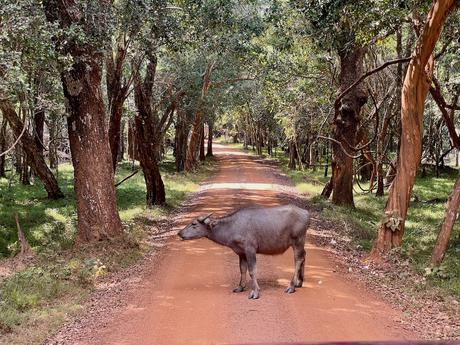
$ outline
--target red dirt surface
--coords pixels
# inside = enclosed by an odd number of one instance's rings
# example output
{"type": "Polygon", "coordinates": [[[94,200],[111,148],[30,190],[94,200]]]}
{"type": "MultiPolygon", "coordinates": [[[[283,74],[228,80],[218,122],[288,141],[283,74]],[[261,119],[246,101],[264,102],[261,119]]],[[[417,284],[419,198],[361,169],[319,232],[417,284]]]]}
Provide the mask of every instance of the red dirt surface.
{"type": "MultiPolygon", "coordinates": [[[[366,290],[362,284],[347,279],[347,272],[333,260],[326,249],[313,245],[310,237],[306,246],[307,256],[304,286],[291,295],[283,293],[293,274],[293,255],[291,250],[280,256],[258,256],[257,269],[262,298],[248,301],[248,291],[238,294],[232,293],[232,289],[237,286],[239,278],[238,257],[229,249],[217,245],[206,239],[191,241],[180,241],[175,235],[163,250],[159,263],[146,268],[143,280],[126,296],[126,306],[111,317],[102,328],[96,328],[74,344],[239,344],[262,343],[269,344],[299,342],[392,340],[413,339],[418,337],[402,329],[399,322],[405,318],[400,312],[394,310],[377,296],[366,290]]],[[[295,193],[287,178],[281,175],[277,168],[251,155],[216,145],[218,171],[202,188],[201,192],[197,194],[190,212],[181,213],[175,225],[178,231],[198,215],[214,212],[217,216],[223,215],[236,208],[255,204],[267,206],[289,203],[289,198],[285,195],[295,193]]],[[[248,276],[248,288],[252,287],[248,276]]]]}

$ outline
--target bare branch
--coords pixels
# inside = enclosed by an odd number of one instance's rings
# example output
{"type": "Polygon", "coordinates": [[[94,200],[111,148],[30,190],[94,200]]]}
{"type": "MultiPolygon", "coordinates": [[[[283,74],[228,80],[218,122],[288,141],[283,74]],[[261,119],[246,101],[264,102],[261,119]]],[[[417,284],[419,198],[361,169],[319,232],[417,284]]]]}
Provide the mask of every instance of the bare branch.
{"type": "Polygon", "coordinates": [[[5,151],[1,153],[0,152],[0,157],[1,157],[8,154],[8,153],[12,151],[19,142],[24,134],[28,125],[25,119],[23,128],[21,134],[17,137],[15,142],[12,145],[12,146],[5,151]]]}
{"type": "Polygon", "coordinates": [[[399,63],[409,62],[412,58],[413,57],[407,57],[398,59],[391,60],[386,62],[380,66],[365,73],[346,89],[336,98],[335,103],[335,108],[338,109],[340,100],[355,87],[359,84],[365,79],[371,75],[376,73],[391,65],[399,63]]]}
{"type": "Polygon", "coordinates": [[[361,154],[354,156],[348,153],[341,142],[337,140],[330,137],[327,137],[319,135],[318,134],[317,138],[322,139],[328,140],[333,142],[339,145],[344,153],[351,158],[356,159],[362,156],[361,155],[361,154]]]}
{"type": "Polygon", "coordinates": [[[135,171],[123,179],[119,182],[115,184],[115,187],[117,187],[127,180],[136,175],[140,170],[141,169],[139,169],[135,171]]]}

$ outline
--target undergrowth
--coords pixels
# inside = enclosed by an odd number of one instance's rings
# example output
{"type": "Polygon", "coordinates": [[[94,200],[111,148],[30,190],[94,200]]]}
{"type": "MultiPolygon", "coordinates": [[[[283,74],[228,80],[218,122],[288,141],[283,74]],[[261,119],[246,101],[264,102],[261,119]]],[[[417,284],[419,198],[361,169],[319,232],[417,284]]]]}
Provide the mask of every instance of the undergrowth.
{"type": "MultiPolygon", "coordinates": [[[[438,178],[429,168],[424,178],[419,174],[416,180],[407,216],[403,245],[398,251],[404,260],[408,260],[417,271],[425,276],[429,284],[439,287],[460,298],[460,225],[455,225],[453,233],[445,259],[441,267],[434,269],[430,267],[430,256],[441,224],[444,217],[445,204],[458,175],[458,168],[445,167],[438,178]]],[[[387,189],[384,197],[377,197],[373,194],[362,192],[358,185],[354,185],[355,192],[354,196],[355,208],[352,209],[333,205],[329,200],[325,200],[320,194],[326,182],[330,180],[331,166],[328,167],[328,176],[325,176],[325,167],[315,169],[293,170],[288,168],[289,157],[279,148],[273,156],[266,156],[267,159],[276,161],[284,173],[289,177],[300,192],[309,195],[311,206],[320,211],[323,217],[336,223],[338,227],[348,227],[347,234],[351,235],[355,245],[364,250],[369,251],[372,247],[383,212],[387,198],[387,189]]],[[[241,144],[229,144],[235,148],[243,149],[241,144]]],[[[363,190],[369,187],[362,183],[363,190]]]]}
{"type": "MultiPolygon", "coordinates": [[[[80,310],[85,300],[99,278],[128,267],[138,261],[150,247],[146,243],[148,222],[153,222],[162,217],[166,217],[185,200],[188,194],[196,190],[200,182],[210,175],[213,170],[212,160],[205,163],[193,173],[176,173],[172,157],[168,157],[161,164],[162,176],[165,184],[167,204],[161,207],[149,208],[145,207],[145,187],[142,172],[127,180],[117,188],[117,201],[125,232],[123,236],[112,241],[74,247],[75,231],[75,201],[73,191],[73,171],[70,165],[60,165],[58,175],[59,183],[66,196],[64,200],[51,201],[46,199],[46,194],[38,181],[33,186],[23,186],[16,182],[9,185],[9,181],[5,179],[0,180],[0,256],[11,256],[16,254],[18,247],[14,214],[19,213],[21,226],[34,252],[35,256],[28,265],[0,281],[0,344],[25,344],[40,343],[72,315],[80,310]]],[[[132,173],[132,168],[139,169],[126,162],[119,165],[115,180],[118,181],[132,173]]],[[[9,263],[4,259],[0,265],[9,263]]]]}

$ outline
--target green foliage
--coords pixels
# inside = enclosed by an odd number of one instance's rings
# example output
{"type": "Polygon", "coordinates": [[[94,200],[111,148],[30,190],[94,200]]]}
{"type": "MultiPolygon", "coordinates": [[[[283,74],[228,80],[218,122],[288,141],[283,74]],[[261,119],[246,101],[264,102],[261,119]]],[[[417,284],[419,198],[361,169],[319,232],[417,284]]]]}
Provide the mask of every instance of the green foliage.
{"type": "MultiPolygon", "coordinates": [[[[24,205],[21,214],[21,224],[28,240],[38,254],[34,260],[35,264],[4,279],[0,284],[0,337],[8,343],[26,344],[43,342],[50,332],[61,326],[68,316],[80,309],[84,300],[96,282],[110,272],[115,272],[131,265],[140,259],[151,247],[146,243],[149,222],[154,222],[160,217],[168,216],[171,210],[179,206],[186,196],[197,189],[199,183],[213,171],[213,161],[208,161],[195,172],[190,174],[177,173],[170,155],[162,163],[161,168],[166,188],[168,204],[162,208],[145,209],[145,187],[142,174],[138,174],[118,187],[117,194],[121,217],[125,226],[125,234],[121,239],[84,246],[80,246],[71,250],[63,250],[73,243],[75,232],[73,216],[75,212],[72,194],[72,168],[61,164],[59,173],[61,185],[66,186],[65,190],[68,200],[52,201],[44,199],[45,194],[40,186],[22,186],[14,184],[10,189],[1,188],[0,210],[5,217],[0,218],[4,230],[11,238],[5,244],[11,246],[15,236],[14,224],[8,225],[15,209],[24,205]],[[50,234],[59,232],[68,225],[67,234],[55,237],[50,234]],[[4,200],[9,200],[9,206],[5,207],[4,200]],[[45,229],[54,229],[50,233],[45,229]]],[[[119,168],[116,181],[131,173],[131,164],[123,163],[119,168]]],[[[11,253],[6,249],[3,255],[11,253]]]]}
{"type": "Polygon", "coordinates": [[[21,311],[38,306],[43,303],[62,294],[65,290],[65,284],[56,279],[57,277],[49,272],[44,271],[42,268],[36,267],[31,267],[23,271],[15,274],[0,285],[1,295],[1,302],[3,306],[7,306],[15,308],[21,311]]]}
{"type": "MultiPolygon", "coordinates": [[[[433,247],[444,215],[445,203],[436,200],[446,200],[459,173],[456,169],[446,168],[438,178],[432,172],[426,177],[418,176],[413,192],[418,201],[411,201],[405,227],[405,236],[400,254],[409,260],[415,269],[428,278],[431,284],[442,287],[460,297],[460,271],[458,263],[460,259],[460,225],[455,225],[452,237],[445,261],[440,268],[431,268],[429,264],[433,247]]],[[[323,171],[313,171],[309,169],[302,171],[287,169],[287,158],[282,152],[275,159],[280,163],[283,170],[293,181],[299,190],[311,196],[312,205],[321,211],[322,216],[336,222],[338,228],[342,228],[345,234],[353,239],[356,244],[364,250],[370,250],[374,241],[386,200],[385,196],[378,198],[374,194],[360,193],[355,194],[355,209],[344,208],[335,206],[320,196],[324,183],[330,179],[323,177],[323,171]]]]}
{"type": "MultiPolygon", "coordinates": [[[[33,186],[24,186],[15,181],[10,187],[7,179],[0,179],[0,241],[0,256],[8,256],[15,253],[18,249],[16,228],[14,216],[15,212],[19,213],[20,223],[28,241],[38,252],[54,252],[71,248],[75,238],[75,201],[73,193],[73,168],[69,165],[60,165],[58,175],[61,188],[66,196],[64,200],[46,200],[46,194],[40,182],[36,181],[33,186]]],[[[167,203],[166,208],[155,211],[159,215],[178,205],[183,201],[187,194],[196,189],[198,181],[208,175],[212,168],[211,163],[207,163],[197,174],[186,175],[175,172],[174,162],[170,155],[161,163],[161,169],[165,184],[167,203]]],[[[122,221],[128,222],[144,212],[148,211],[145,206],[145,185],[142,173],[140,173],[125,182],[117,188],[117,201],[122,221]]],[[[117,170],[116,181],[120,180],[132,172],[130,164],[124,163],[117,170]]]]}
{"type": "Polygon", "coordinates": [[[419,11],[424,14],[430,2],[425,0],[397,1],[383,0],[365,0],[359,1],[337,0],[311,0],[305,1],[291,0],[289,4],[302,13],[306,21],[305,26],[305,33],[312,36],[317,44],[323,49],[345,49],[348,45],[357,43],[364,46],[380,37],[385,37],[397,30],[405,18],[412,12],[419,11]]]}

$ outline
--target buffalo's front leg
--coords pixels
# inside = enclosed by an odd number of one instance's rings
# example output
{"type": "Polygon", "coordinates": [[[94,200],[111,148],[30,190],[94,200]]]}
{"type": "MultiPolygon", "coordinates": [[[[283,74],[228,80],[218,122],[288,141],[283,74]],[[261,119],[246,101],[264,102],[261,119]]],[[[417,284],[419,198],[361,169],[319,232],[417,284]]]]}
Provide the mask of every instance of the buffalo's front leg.
{"type": "Polygon", "coordinates": [[[255,250],[249,250],[251,251],[246,251],[246,258],[250,276],[252,280],[253,289],[250,293],[248,298],[251,299],[257,299],[259,298],[259,294],[260,288],[257,281],[256,270],[256,254],[255,250]]]}
{"type": "Polygon", "coordinates": [[[233,290],[234,293],[238,293],[244,291],[246,284],[246,277],[248,266],[247,261],[245,255],[239,255],[239,263],[241,278],[240,276],[240,281],[238,287],[233,290]]]}

